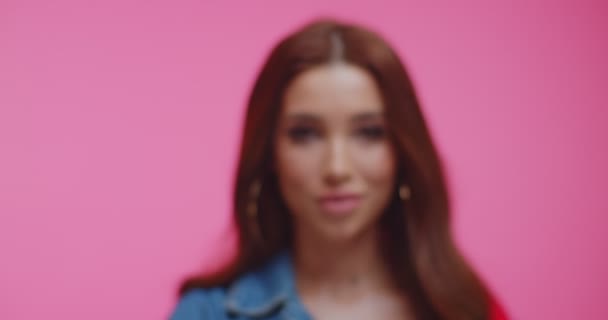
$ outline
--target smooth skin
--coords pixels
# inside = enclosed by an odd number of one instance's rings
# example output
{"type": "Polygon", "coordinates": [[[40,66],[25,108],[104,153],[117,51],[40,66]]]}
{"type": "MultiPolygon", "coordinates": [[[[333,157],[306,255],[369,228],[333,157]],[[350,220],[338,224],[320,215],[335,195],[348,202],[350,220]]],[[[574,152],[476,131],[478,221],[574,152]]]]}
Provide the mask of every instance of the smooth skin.
{"type": "Polygon", "coordinates": [[[335,62],[312,68],[298,75],[286,89],[275,144],[275,162],[281,193],[293,217],[295,234],[294,259],[297,289],[301,300],[314,319],[413,319],[405,299],[392,283],[390,275],[380,256],[378,233],[378,221],[396,191],[395,182],[396,170],[395,155],[389,138],[383,113],[384,107],[380,91],[373,77],[365,69],[343,62],[335,62]],[[329,211],[322,200],[329,195],[352,194],[357,200],[355,208],[337,215],[329,211]]]}

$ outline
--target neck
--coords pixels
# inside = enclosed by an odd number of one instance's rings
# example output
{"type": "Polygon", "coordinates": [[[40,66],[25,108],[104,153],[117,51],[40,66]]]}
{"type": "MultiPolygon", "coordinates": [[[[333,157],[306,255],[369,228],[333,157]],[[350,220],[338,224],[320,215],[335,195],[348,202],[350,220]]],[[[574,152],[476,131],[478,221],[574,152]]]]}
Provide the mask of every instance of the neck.
{"type": "Polygon", "coordinates": [[[390,283],[388,271],[380,252],[380,244],[378,230],[372,230],[359,237],[347,242],[338,242],[324,241],[321,237],[305,236],[300,232],[296,232],[294,261],[298,286],[303,290],[309,290],[328,289],[333,290],[374,289],[386,287],[390,283]]]}

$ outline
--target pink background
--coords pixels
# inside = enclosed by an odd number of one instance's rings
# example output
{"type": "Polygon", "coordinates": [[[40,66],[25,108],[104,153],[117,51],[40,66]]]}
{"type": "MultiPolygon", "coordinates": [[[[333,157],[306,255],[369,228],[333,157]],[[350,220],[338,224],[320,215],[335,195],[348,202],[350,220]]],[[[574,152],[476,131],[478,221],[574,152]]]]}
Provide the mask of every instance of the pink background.
{"type": "Polygon", "coordinates": [[[272,44],[292,28],[322,13],[367,24],[383,33],[404,57],[419,88],[422,102],[449,170],[455,198],[455,228],[459,244],[514,319],[608,319],[605,297],[608,286],[608,210],[607,191],[608,138],[608,6],[602,1],[526,1],[497,5],[484,1],[435,4],[428,1],[371,1],[365,5],[347,1],[162,1],[32,1],[2,0],[0,4],[0,319],[164,319],[174,306],[176,284],[185,274],[215,265],[231,252],[229,197],[245,100],[256,72],[272,44]]]}

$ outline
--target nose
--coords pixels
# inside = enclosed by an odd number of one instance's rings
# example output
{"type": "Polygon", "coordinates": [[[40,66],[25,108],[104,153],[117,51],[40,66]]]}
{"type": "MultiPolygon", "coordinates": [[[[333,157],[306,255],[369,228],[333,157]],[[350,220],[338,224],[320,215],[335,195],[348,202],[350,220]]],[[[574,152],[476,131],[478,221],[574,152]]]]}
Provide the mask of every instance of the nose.
{"type": "Polygon", "coordinates": [[[342,139],[332,139],[329,144],[326,154],[324,179],[327,184],[331,186],[335,186],[343,183],[349,180],[352,174],[346,142],[342,139]]]}

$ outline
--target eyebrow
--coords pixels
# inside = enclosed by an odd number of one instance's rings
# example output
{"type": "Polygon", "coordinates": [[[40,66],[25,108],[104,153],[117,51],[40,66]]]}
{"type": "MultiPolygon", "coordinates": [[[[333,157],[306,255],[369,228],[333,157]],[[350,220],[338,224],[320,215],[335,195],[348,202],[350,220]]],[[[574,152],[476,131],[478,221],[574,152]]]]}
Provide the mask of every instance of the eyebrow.
{"type": "MultiPolygon", "coordinates": [[[[362,122],[372,120],[384,120],[384,114],[381,112],[366,112],[357,114],[351,117],[351,121],[356,122],[362,122]]],[[[294,121],[311,122],[317,122],[322,121],[320,117],[316,115],[308,113],[295,113],[291,114],[285,116],[285,120],[286,119],[294,121]]]]}
{"type": "Polygon", "coordinates": [[[384,120],[384,114],[381,112],[364,112],[366,113],[361,113],[356,115],[351,119],[356,122],[361,122],[371,120],[384,120]]]}

